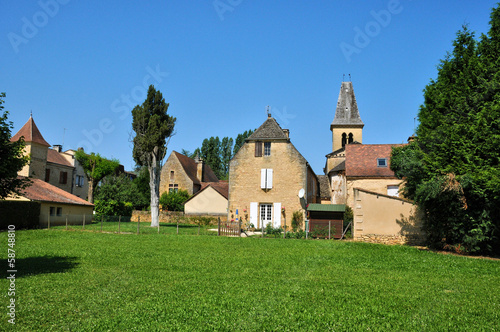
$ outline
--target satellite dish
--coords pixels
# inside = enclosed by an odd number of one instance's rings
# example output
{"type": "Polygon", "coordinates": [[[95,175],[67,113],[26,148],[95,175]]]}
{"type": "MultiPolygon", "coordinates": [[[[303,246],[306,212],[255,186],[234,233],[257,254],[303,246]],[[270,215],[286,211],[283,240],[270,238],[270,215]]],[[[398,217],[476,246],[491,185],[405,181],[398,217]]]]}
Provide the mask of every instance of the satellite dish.
{"type": "Polygon", "coordinates": [[[305,194],[305,190],[303,188],[299,190],[298,196],[299,198],[303,198],[305,194]]]}

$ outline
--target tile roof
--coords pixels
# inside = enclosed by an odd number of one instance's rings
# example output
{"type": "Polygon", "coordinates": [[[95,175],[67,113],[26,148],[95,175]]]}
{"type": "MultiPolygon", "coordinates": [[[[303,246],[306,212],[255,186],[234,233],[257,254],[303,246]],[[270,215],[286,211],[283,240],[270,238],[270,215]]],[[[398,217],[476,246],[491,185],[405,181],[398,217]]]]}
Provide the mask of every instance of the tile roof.
{"type": "Polygon", "coordinates": [[[36,125],[31,115],[29,119],[25,124],[11,139],[11,142],[18,141],[23,135],[25,142],[34,142],[45,146],[50,147],[50,144],[46,142],[36,125]]]}
{"type": "Polygon", "coordinates": [[[287,136],[279,125],[275,119],[269,116],[265,122],[257,129],[246,139],[247,141],[266,140],[277,140],[275,139],[284,140],[288,140],[287,136]]]}
{"type": "Polygon", "coordinates": [[[343,161],[339,164],[330,170],[330,172],[335,172],[342,171],[346,169],[346,164],[345,160],[343,161]]]}
{"type": "Polygon", "coordinates": [[[392,147],[401,146],[401,144],[382,144],[378,145],[350,144],[346,146],[346,159],[345,163],[346,175],[348,177],[373,177],[377,178],[384,177],[395,177],[394,173],[390,168],[390,159],[392,147]],[[387,159],[387,167],[378,167],[377,159],[382,158],[387,159]]]}
{"type": "Polygon", "coordinates": [[[330,199],[331,197],[331,191],[330,186],[329,179],[327,175],[318,175],[317,177],[319,181],[320,191],[320,195],[322,199],[326,198],[330,199]]]}
{"type": "Polygon", "coordinates": [[[21,196],[25,197],[32,201],[49,202],[89,206],[94,206],[87,201],[50,184],[39,179],[31,178],[29,179],[32,181],[32,185],[23,190],[21,196]]]}
{"type": "Polygon", "coordinates": [[[53,149],[48,149],[47,158],[47,162],[49,162],[66,166],[70,167],[74,167],[73,166],[67,159],[63,157],[60,153],[53,149]]]}
{"type": "Polygon", "coordinates": [[[213,188],[214,190],[220,194],[225,198],[228,199],[229,185],[230,184],[226,181],[221,181],[217,182],[203,182],[201,185],[201,189],[188,199],[184,204],[191,200],[198,195],[203,191],[209,187],[213,188]]]}
{"type": "Polygon", "coordinates": [[[201,182],[217,182],[219,181],[217,177],[212,170],[209,165],[203,163],[203,177],[201,181],[197,178],[197,163],[193,159],[175,151],[173,152],[181,164],[181,165],[186,173],[193,182],[195,184],[201,184],[201,182]]]}
{"type": "Polygon", "coordinates": [[[362,127],[364,124],[361,119],[359,113],[355,96],[353,89],[352,82],[342,82],[339,94],[335,115],[334,119],[331,125],[331,128],[336,125],[358,125],[362,127]]]}

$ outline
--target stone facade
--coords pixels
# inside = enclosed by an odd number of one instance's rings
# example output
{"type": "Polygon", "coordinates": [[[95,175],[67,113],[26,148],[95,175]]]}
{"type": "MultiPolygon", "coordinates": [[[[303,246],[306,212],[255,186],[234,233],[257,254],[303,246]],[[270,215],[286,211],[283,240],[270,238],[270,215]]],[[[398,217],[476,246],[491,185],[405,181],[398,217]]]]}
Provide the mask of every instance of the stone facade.
{"type": "Polygon", "coordinates": [[[31,177],[43,180],[45,179],[46,168],[47,158],[47,147],[43,145],[33,142],[26,142],[25,150],[25,154],[30,156],[30,162],[26,165],[23,168],[18,174],[22,176],[31,177]]]}
{"type": "Polygon", "coordinates": [[[320,201],[318,179],[304,158],[293,145],[288,138],[288,132],[284,132],[273,118],[269,117],[267,121],[249,137],[245,143],[231,160],[229,172],[229,205],[228,220],[239,218],[244,223],[253,224],[257,229],[270,222],[276,227],[282,227],[286,224],[290,225],[293,212],[298,211],[305,212],[297,193],[303,188],[305,192],[305,203],[315,203],[320,201]],[[260,149],[257,145],[265,146],[262,153],[256,152],[260,149]]]}

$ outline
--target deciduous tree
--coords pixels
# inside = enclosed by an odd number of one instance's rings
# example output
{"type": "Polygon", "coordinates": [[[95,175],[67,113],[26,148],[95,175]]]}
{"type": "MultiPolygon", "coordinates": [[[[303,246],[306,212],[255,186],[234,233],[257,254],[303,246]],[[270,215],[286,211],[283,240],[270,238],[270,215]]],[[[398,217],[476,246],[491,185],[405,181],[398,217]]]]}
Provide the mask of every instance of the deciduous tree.
{"type": "Polygon", "coordinates": [[[11,134],[11,130],[13,126],[12,122],[8,121],[8,111],[3,111],[4,107],[3,105],[5,96],[5,93],[0,93],[0,112],[2,112],[0,116],[0,199],[6,198],[9,194],[14,193],[19,194],[21,190],[30,184],[29,180],[26,178],[18,178],[18,173],[29,161],[29,157],[24,154],[25,143],[23,138],[22,138],[15,142],[10,142],[11,134]]]}

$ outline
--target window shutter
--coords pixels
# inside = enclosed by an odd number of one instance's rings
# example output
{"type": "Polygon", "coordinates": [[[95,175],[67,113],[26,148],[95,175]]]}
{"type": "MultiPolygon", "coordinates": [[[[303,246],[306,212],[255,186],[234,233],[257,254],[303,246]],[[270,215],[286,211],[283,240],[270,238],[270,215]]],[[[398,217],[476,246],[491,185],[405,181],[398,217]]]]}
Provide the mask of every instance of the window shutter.
{"type": "Polygon", "coordinates": [[[267,170],[265,169],[261,169],[261,187],[262,189],[266,189],[266,176],[267,170]]]}
{"type": "Polygon", "coordinates": [[[50,178],[50,169],[47,168],[46,171],[45,178],[45,182],[49,182],[50,178]]]}
{"type": "Polygon", "coordinates": [[[258,203],[256,202],[251,202],[250,205],[250,223],[252,223],[257,229],[258,225],[258,203]]]}
{"type": "Polygon", "coordinates": [[[255,157],[262,157],[262,142],[256,141],[255,144],[255,157]]]}
{"type": "Polygon", "coordinates": [[[268,189],[272,189],[273,181],[273,169],[267,169],[267,173],[266,188],[268,189]]]}
{"type": "Polygon", "coordinates": [[[65,172],[63,174],[63,184],[67,184],[67,174],[69,173],[65,172]]]}
{"type": "Polygon", "coordinates": [[[274,203],[274,227],[277,228],[281,227],[281,203],[274,203]]]}

